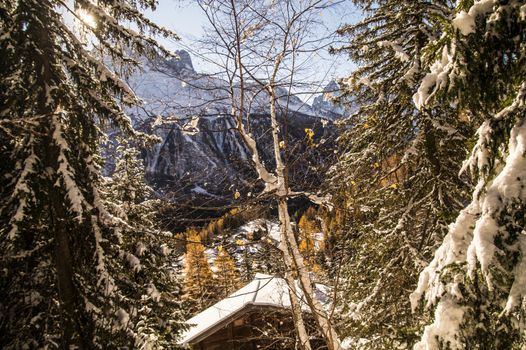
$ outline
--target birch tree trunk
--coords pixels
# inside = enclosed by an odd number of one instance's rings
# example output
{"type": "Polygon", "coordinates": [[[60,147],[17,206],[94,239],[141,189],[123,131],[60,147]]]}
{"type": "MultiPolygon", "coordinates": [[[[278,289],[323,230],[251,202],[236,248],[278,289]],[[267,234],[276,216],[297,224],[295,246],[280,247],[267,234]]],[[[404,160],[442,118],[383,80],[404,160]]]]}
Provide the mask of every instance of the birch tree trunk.
{"type": "Polygon", "coordinates": [[[216,36],[210,43],[225,56],[224,68],[228,77],[231,102],[231,112],[236,121],[236,128],[240,136],[252,155],[251,159],[259,178],[265,185],[263,193],[273,196],[277,201],[280,224],[281,248],[286,269],[285,278],[290,291],[291,304],[295,327],[302,349],[311,350],[311,345],[309,341],[297,292],[301,292],[322,336],[326,341],[329,350],[341,350],[341,345],[327,312],[315,297],[314,289],[293,232],[288,211],[288,198],[292,196],[303,195],[317,203],[316,195],[300,192],[290,193],[287,178],[288,172],[280,151],[279,124],[277,118],[277,94],[275,90],[279,83],[278,72],[290,74],[289,93],[292,86],[294,74],[297,70],[295,63],[287,67],[287,60],[294,60],[298,52],[308,50],[311,40],[305,38],[306,28],[315,22],[314,15],[331,6],[331,1],[317,0],[292,1],[288,0],[266,4],[259,2],[233,1],[217,2],[210,0],[197,1],[205,13],[216,36]],[[275,172],[267,169],[258,152],[256,139],[245,127],[244,118],[250,114],[250,103],[245,104],[245,99],[251,99],[246,78],[249,78],[268,94],[270,102],[271,118],[271,131],[273,139],[273,149],[276,165],[275,172]],[[295,282],[296,274],[299,281],[299,286],[295,282]]]}
{"type": "MultiPolygon", "coordinates": [[[[38,99],[37,113],[43,116],[48,120],[46,127],[42,132],[46,134],[46,157],[42,160],[45,168],[48,172],[46,179],[49,195],[49,213],[50,229],[53,233],[54,239],[54,260],[56,271],[59,302],[61,312],[62,334],[60,341],[60,349],[66,349],[72,344],[75,333],[75,287],[73,283],[73,273],[69,239],[66,225],[68,217],[61,194],[56,187],[57,178],[56,174],[59,167],[59,151],[53,136],[58,118],[55,111],[48,106],[48,97],[45,92],[49,90],[49,87],[54,86],[54,79],[50,65],[57,63],[51,61],[51,57],[55,57],[52,51],[53,43],[49,33],[41,25],[36,25],[32,30],[35,40],[39,41],[46,51],[38,54],[37,61],[40,66],[37,70],[39,81],[42,86],[38,99]]],[[[82,349],[82,344],[75,344],[77,348],[82,349]]]]}
{"type": "MultiPolygon", "coordinates": [[[[306,301],[321,332],[327,343],[329,350],[341,350],[341,345],[337,333],[332,324],[331,320],[321,304],[316,298],[314,288],[310,280],[309,275],[295,238],[291,225],[290,216],[288,210],[288,195],[290,194],[285,179],[285,166],[282,159],[280,151],[279,126],[277,119],[277,99],[272,79],[267,89],[270,99],[271,124],[274,150],[274,154],[276,165],[277,187],[276,193],[278,204],[278,214],[280,222],[280,230],[282,237],[283,250],[287,250],[290,260],[285,259],[286,268],[297,273],[299,282],[306,301]]],[[[277,61],[275,66],[279,65],[279,61],[277,61]]],[[[288,288],[292,288],[290,284],[288,288]]]]}
{"type": "Polygon", "coordinates": [[[286,233],[283,225],[280,225],[280,233],[281,241],[280,248],[282,252],[286,268],[285,279],[289,288],[289,294],[294,324],[300,345],[300,349],[305,350],[310,350],[312,349],[306,329],[302,314],[301,305],[298,296],[296,285],[293,274],[289,267],[293,265],[291,256],[285,243],[286,237],[286,233]]]}

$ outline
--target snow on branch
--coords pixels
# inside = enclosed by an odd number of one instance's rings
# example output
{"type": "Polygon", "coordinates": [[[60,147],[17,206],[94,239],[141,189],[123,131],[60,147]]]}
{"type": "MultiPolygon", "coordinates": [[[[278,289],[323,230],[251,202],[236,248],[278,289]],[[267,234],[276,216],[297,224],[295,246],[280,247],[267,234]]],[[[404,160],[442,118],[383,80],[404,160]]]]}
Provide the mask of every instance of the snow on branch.
{"type": "MultiPolygon", "coordinates": [[[[35,154],[33,148],[31,148],[31,153],[24,161],[23,169],[15,185],[10,201],[18,199],[18,204],[15,213],[10,221],[12,227],[8,234],[8,239],[13,240],[15,237],[18,230],[18,224],[24,219],[26,210],[28,203],[28,197],[32,194],[27,182],[30,175],[35,172],[34,168],[38,161],[38,159],[35,154]]],[[[32,144],[33,137],[31,136],[28,143],[32,144]]]]}
{"type": "MultiPolygon", "coordinates": [[[[506,210],[526,201],[526,121],[524,117],[524,106],[526,83],[523,82],[513,103],[482,125],[478,131],[479,139],[464,168],[469,164],[473,172],[478,170],[479,180],[470,204],[461,211],[455,223],[451,224],[448,232],[442,244],[436,252],[433,260],[420,275],[417,289],[410,296],[412,308],[415,310],[423,296],[427,301],[427,306],[437,305],[434,323],[426,328],[421,342],[415,349],[424,349],[424,342],[436,342],[437,336],[446,341],[455,339],[450,335],[457,333],[463,310],[459,303],[463,298],[459,286],[465,282],[462,274],[455,274],[451,281],[443,282],[442,275],[450,266],[466,264],[470,277],[475,278],[475,271],[480,269],[490,291],[495,288],[492,271],[501,267],[495,257],[502,248],[497,245],[497,236],[505,241],[511,236],[505,226],[499,225],[499,219],[506,210]],[[489,169],[492,141],[494,144],[493,124],[512,114],[517,117],[511,129],[507,149],[498,145],[506,157],[502,164],[489,169]],[[491,171],[497,171],[496,176],[491,179],[487,174],[491,171]]],[[[526,294],[526,234],[524,230],[517,236],[517,243],[506,247],[507,251],[519,253],[520,259],[513,271],[513,282],[508,292],[507,301],[502,313],[509,313],[521,306],[526,294]]]]}
{"type": "Polygon", "coordinates": [[[491,12],[494,6],[498,2],[495,0],[479,0],[472,5],[468,12],[464,11],[460,11],[452,21],[453,27],[459,30],[462,35],[466,36],[474,32],[476,27],[476,23],[475,23],[477,16],[481,16],[491,12]]]}
{"type": "Polygon", "coordinates": [[[436,308],[434,317],[435,321],[434,323],[425,327],[421,340],[414,346],[413,350],[437,350],[442,348],[440,345],[441,343],[448,344],[448,349],[454,349],[459,350],[465,348],[458,336],[458,331],[464,319],[466,308],[461,306],[453,299],[447,298],[442,301],[436,308]]]}
{"type": "Polygon", "coordinates": [[[464,163],[460,172],[463,173],[469,169],[472,174],[476,174],[478,172],[482,177],[487,170],[490,163],[489,159],[491,152],[489,147],[494,129],[493,131],[492,123],[497,122],[505,118],[509,115],[524,107],[526,96],[526,82],[523,82],[520,87],[517,95],[512,104],[503,109],[492,118],[483,122],[477,131],[478,139],[476,145],[474,146],[469,158],[464,163]]]}
{"type": "Polygon", "coordinates": [[[436,61],[430,68],[430,72],[424,77],[417,91],[413,96],[413,101],[416,107],[420,110],[424,108],[424,107],[439,90],[446,87],[448,81],[452,80],[452,72],[455,65],[454,60],[456,49],[455,45],[453,43],[449,49],[447,46],[443,46],[441,59],[436,61]]]}
{"type": "MultiPolygon", "coordinates": [[[[473,236],[473,228],[478,217],[479,211],[478,202],[472,202],[469,206],[462,210],[455,222],[450,225],[449,230],[442,244],[435,253],[434,258],[428,266],[421,272],[417,288],[410,296],[411,304],[413,311],[417,309],[419,301],[424,297],[427,301],[427,307],[434,305],[448,288],[443,286],[440,281],[440,274],[445,267],[452,264],[465,262],[468,248],[473,236]]],[[[456,288],[453,284],[450,288],[456,288]]]]}
{"type": "Polygon", "coordinates": [[[93,226],[95,241],[95,256],[97,263],[96,270],[99,275],[99,278],[97,282],[97,286],[102,288],[102,292],[107,296],[113,295],[116,288],[115,282],[113,278],[109,273],[106,267],[104,250],[102,246],[102,242],[103,240],[101,231],[98,225],[97,216],[91,216],[91,221],[93,226]]]}
{"type": "MultiPolygon", "coordinates": [[[[102,63],[100,59],[95,58],[90,52],[85,49],[83,44],[73,32],[62,22],[58,22],[58,25],[60,25],[60,29],[67,34],[68,38],[72,41],[74,47],[78,52],[78,56],[86,60],[91,66],[96,67],[97,72],[99,75],[99,79],[102,81],[110,80],[114,84],[127,96],[130,103],[139,103],[140,101],[132,89],[121,79],[117,75],[112,72],[102,63]]],[[[75,62],[71,61],[70,64],[75,64],[75,62]]]]}
{"type": "Polygon", "coordinates": [[[326,208],[330,210],[331,212],[334,208],[332,201],[332,196],[329,194],[322,196],[312,193],[305,191],[290,191],[289,194],[290,197],[303,196],[307,198],[313,203],[326,208]]]}
{"type": "Polygon", "coordinates": [[[67,155],[70,149],[67,140],[63,137],[63,133],[61,123],[61,117],[66,113],[58,107],[52,118],[52,124],[53,132],[52,137],[55,144],[59,148],[57,176],[63,180],[67,193],[67,197],[71,204],[71,210],[77,214],[77,219],[81,222],[83,213],[83,204],[89,211],[92,207],[85,199],[75,180],[75,175],[69,163],[67,155]]]}
{"type": "Polygon", "coordinates": [[[480,263],[481,270],[486,275],[489,284],[491,277],[489,268],[497,248],[494,242],[497,234],[501,233],[507,236],[507,232],[503,231],[497,221],[498,217],[504,208],[517,202],[525,202],[526,200],[526,124],[523,118],[516,123],[511,132],[508,154],[503,168],[497,176],[486,189],[485,195],[481,196],[481,207],[482,215],[477,222],[474,231],[474,239],[468,250],[468,262],[471,270],[476,269],[476,262],[480,263]]]}

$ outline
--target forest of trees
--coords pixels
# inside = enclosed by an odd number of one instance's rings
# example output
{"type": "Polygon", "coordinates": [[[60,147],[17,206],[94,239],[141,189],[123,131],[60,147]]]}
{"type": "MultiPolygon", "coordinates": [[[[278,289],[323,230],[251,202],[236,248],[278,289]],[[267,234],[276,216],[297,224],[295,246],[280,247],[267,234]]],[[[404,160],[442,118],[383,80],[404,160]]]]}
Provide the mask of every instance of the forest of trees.
{"type": "MultiPolygon", "coordinates": [[[[180,202],[148,177],[145,158],[155,144],[166,142],[143,127],[149,122],[157,124],[162,115],[137,124],[127,113],[146,104],[130,87],[128,79],[142,70],[146,63],[180,59],[160,42],[183,41],[176,33],[153,22],[147,14],[156,9],[157,0],[1,0],[0,9],[0,349],[178,349],[189,319],[249,283],[257,272],[278,276],[285,281],[289,291],[293,349],[312,350],[321,338],[325,349],[404,349],[429,350],[526,348],[526,3],[522,0],[197,0],[193,4],[206,21],[206,32],[198,41],[216,71],[199,76],[222,84],[205,90],[221,102],[221,109],[204,103],[201,114],[182,116],[179,121],[192,129],[184,137],[200,133],[199,120],[210,116],[227,119],[224,125],[246,154],[240,157],[253,181],[230,186],[231,197],[220,206],[180,202]],[[313,62],[325,59],[327,53],[353,63],[352,74],[336,70],[336,89],[323,93],[342,115],[321,120],[326,135],[305,126],[301,137],[292,138],[292,124],[326,82],[313,73],[313,62]],[[352,12],[356,20],[329,30],[325,18],[352,12]],[[177,215],[181,206],[209,215],[206,220],[177,215]],[[321,302],[316,294],[317,283],[325,286],[332,300],[321,302]]],[[[196,184],[192,191],[207,192],[196,184]]]]}

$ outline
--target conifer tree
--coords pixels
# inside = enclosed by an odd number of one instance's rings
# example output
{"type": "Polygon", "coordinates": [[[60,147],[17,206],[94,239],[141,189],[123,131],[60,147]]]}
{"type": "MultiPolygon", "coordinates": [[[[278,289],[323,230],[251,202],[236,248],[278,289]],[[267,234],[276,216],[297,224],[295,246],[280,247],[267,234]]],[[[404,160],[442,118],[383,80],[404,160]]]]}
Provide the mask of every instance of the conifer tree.
{"type": "Polygon", "coordinates": [[[138,148],[121,136],[116,137],[117,147],[112,155],[112,159],[115,164],[115,168],[110,177],[106,178],[105,189],[108,200],[108,205],[122,209],[122,215],[129,217],[128,221],[132,221],[139,222],[146,227],[156,227],[154,218],[155,210],[146,210],[145,206],[159,205],[161,201],[153,198],[154,192],[152,188],[144,182],[145,174],[143,161],[140,156],[140,152],[138,148]]]}
{"type": "Polygon", "coordinates": [[[190,306],[191,311],[201,311],[216,300],[216,288],[213,274],[205,254],[205,248],[201,242],[201,235],[194,229],[187,229],[186,236],[185,275],[184,283],[185,287],[185,294],[184,298],[190,306]]]}
{"type": "Polygon", "coordinates": [[[448,21],[442,21],[444,36],[427,46],[423,64],[428,73],[424,76],[414,97],[415,104],[422,110],[445,105],[454,105],[469,115],[478,128],[471,153],[462,170],[472,175],[477,182],[471,200],[454,221],[433,259],[420,275],[418,287],[412,297],[413,307],[423,300],[434,309],[434,321],[427,327],[415,349],[523,349],[526,343],[525,335],[526,259],[526,206],[526,64],[526,52],[524,48],[526,37],[526,4],[522,1],[463,1],[457,2],[457,7],[451,11],[448,21]]]}
{"type": "Polygon", "coordinates": [[[178,276],[180,271],[171,263],[177,259],[174,241],[170,232],[163,232],[157,223],[156,216],[158,208],[162,205],[162,200],[153,198],[154,190],[144,182],[145,176],[144,165],[138,149],[121,137],[117,137],[118,146],[113,155],[115,163],[115,170],[110,178],[105,179],[102,193],[102,198],[110,213],[127,224],[121,232],[116,232],[121,249],[118,254],[128,263],[123,268],[130,268],[135,272],[128,283],[136,283],[142,286],[142,292],[134,296],[136,309],[146,308],[141,320],[141,327],[145,330],[149,328],[155,329],[156,325],[165,324],[164,330],[166,338],[165,346],[172,346],[176,338],[172,336],[182,318],[181,312],[182,286],[178,276]]]}
{"type": "Polygon", "coordinates": [[[310,207],[301,217],[298,223],[299,233],[299,247],[300,251],[304,257],[309,269],[313,272],[317,273],[320,272],[320,268],[317,262],[317,253],[324,241],[317,241],[317,234],[321,232],[321,228],[316,219],[315,215],[316,213],[314,208],[310,207]]]}
{"type": "Polygon", "coordinates": [[[121,66],[125,72],[138,65],[125,52],[150,55],[168,54],[148,35],[176,36],[151,22],[139,10],[143,8],[155,8],[155,1],[109,1],[7,0],[0,3],[0,52],[3,62],[0,66],[0,128],[2,172],[0,179],[0,296],[0,348],[79,348],[157,347],[172,341],[177,332],[174,310],[152,316],[149,309],[158,310],[159,300],[165,300],[164,290],[159,297],[141,267],[148,260],[154,265],[153,251],[138,262],[130,256],[130,248],[138,243],[129,234],[135,227],[110,212],[100,192],[101,186],[99,147],[108,126],[118,129],[128,137],[137,136],[121,106],[135,104],[139,100],[107,63],[112,62],[111,67],[121,66]],[[75,18],[92,42],[88,46],[71,26],[71,18],[75,18]],[[139,31],[129,29],[129,24],[135,25],[139,31]],[[94,54],[95,48],[104,61],[94,54]]]}
{"type": "Polygon", "coordinates": [[[412,314],[409,303],[410,286],[416,286],[419,271],[430,259],[434,249],[447,232],[447,226],[462,207],[470,188],[457,177],[465,153],[469,124],[450,105],[443,105],[431,110],[418,110],[413,103],[413,95],[417,90],[414,83],[422,78],[420,59],[426,44],[442,34],[436,23],[447,16],[449,1],[413,1],[387,0],[383,1],[354,1],[364,9],[366,17],[359,23],[341,28],[339,33],[349,37],[349,44],[342,48],[359,66],[352,76],[341,81],[346,96],[359,106],[359,111],[352,116],[341,140],[343,153],[333,172],[333,185],[339,188],[340,194],[335,199],[338,206],[347,208],[346,236],[341,238],[340,255],[345,264],[342,291],[343,309],[347,319],[344,335],[356,340],[364,338],[370,341],[362,347],[374,349],[401,347],[410,347],[417,339],[417,332],[423,325],[422,318],[412,314]]]}
{"type": "Polygon", "coordinates": [[[224,298],[233,292],[239,287],[239,283],[240,277],[234,261],[226,249],[219,245],[217,257],[214,262],[216,287],[218,291],[218,298],[224,298]]]}
{"type": "Polygon", "coordinates": [[[242,258],[242,262],[240,268],[240,279],[242,282],[249,283],[254,278],[255,274],[255,266],[254,260],[255,260],[253,256],[246,247],[243,251],[242,258]]]}

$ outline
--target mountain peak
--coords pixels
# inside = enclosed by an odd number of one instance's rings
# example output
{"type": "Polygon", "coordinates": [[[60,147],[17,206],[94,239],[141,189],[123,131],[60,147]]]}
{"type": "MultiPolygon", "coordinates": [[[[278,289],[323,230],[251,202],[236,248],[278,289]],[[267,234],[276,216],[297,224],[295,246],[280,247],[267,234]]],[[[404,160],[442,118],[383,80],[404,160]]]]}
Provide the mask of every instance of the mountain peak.
{"type": "Polygon", "coordinates": [[[329,119],[336,119],[342,117],[344,114],[344,110],[343,106],[334,103],[331,99],[331,97],[339,96],[341,94],[339,86],[336,81],[332,80],[325,86],[321,94],[315,97],[313,101],[312,106],[313,110],[319,114],[319,115],[329,117],[329,119]]]}
{"type": "Polygon", "coordinates": [[[190,54],[184,50],[178,50],[174,52],[178,57],[177,58],[163,59],[159,62],[177,76],[185,75],[190,74],[194,74],[196,73],[194,68],[190,54]]]}

